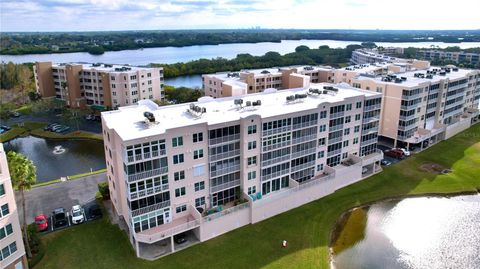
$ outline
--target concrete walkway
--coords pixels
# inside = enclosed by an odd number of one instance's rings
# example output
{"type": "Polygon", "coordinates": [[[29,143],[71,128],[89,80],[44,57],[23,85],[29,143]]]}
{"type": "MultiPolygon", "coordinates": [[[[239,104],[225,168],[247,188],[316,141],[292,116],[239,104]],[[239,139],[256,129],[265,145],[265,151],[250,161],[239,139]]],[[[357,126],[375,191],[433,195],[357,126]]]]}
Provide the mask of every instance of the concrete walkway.
{"type": "MultiPolygon", "coordinates": [[[[84,204],[95,199],[95,194],[98,190],[98,183],[106,181],[106,173],[101,173],[95,175],[87,176],[70,181],[62,182],[34,188],[25,194],[26,202],[26,207],[27,223],[32,223],[37,215],[41,214],[50,215],[54,208],[62,207],[66,209],[64,210],[70,211],[72,206],[78,204],[84,204]]],[[[16,192],[16,199],[20,220],[23,221],[23,213],[21,203],[21,196],[19,192],[16,192]]]]}

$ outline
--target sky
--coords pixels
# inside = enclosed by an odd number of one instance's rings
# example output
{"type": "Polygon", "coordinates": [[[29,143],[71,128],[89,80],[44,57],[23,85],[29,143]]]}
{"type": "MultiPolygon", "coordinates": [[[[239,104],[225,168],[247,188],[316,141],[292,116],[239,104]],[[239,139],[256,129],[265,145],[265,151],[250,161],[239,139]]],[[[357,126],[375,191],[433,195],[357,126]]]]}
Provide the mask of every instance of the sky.
{"type": "Polygon", "coordinates": [[[0,32],[21,31],[96,31],[119,30],[156,30],[179,29],[233,29],[259,27],[263,28],[330,29],[402,29],[421,30],[480,29],[480,0],[457,0],[453,1],[425,0],[402,0],[398,1],[374,0],[276,0],[269,1],[251,0],[176,0],[172,1],[162,0],[157,1],[153,0],[0,0],[0,32]]]}

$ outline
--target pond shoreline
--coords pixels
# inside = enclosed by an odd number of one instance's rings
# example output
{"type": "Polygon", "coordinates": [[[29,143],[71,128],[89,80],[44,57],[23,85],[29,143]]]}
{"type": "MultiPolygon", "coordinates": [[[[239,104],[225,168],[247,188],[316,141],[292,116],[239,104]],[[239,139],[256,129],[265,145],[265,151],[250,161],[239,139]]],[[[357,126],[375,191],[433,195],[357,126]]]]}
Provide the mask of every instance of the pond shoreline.
{"type": "Polygon", "coordinates": [[[358,206],[352,207],[342,212],[337,218],[330,230],[328,251],[329,249],[329,261],[330,269],[336,269],[333,262],[334,255],[339,253],[334,253],[333,247],[337,240],[340,234],[343,230],[348,218],[353,211],[357,209],[363,209],[368,208],[375,204],[380,203],[387,202],[400,201],[405,199],[414,198],[449,198],[467,195],[476,195],[480,194],[480,187],[475,191],[466,191],[443,193],[434,193],[436,192],[428,193],[416,194],[387,197],[375,200],[358,206]]]}

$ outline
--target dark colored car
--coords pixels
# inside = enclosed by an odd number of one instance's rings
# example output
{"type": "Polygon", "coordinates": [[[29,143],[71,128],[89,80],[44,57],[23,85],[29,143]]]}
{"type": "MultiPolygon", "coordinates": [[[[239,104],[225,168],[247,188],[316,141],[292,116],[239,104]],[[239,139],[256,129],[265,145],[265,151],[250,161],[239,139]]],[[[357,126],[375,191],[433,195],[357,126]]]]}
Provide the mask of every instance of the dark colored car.
{"type": "Polygon", "coordinates": [[[88,212],[88,219],[98,219],[102,217],[102,212],[100,208],[97,204],[96,204],[89,207],[88,212]]]}
{"type": "Polygon", "coordinates": [[[405,156],[403,151],[396,149],[391,149],[389,150],[385,150],[384,153],[387,156],[399,159],[403,159],[405,156]]]}
{"type": "Polygon", "coordinates": [[[52,216],[52,220],[54,227],[60,227],[64,226],[68,224],[67,216],[66,212],[64,208],[57,208],[52,212],[53,218],[52,216]]]}
{"type": "Polygon", "coordinates": [[[186,235],[185,233],[181,233],[174,236],[174,241],[178,244],[182,244],[186,242],[187,241],[186,239],[186,235]]]}

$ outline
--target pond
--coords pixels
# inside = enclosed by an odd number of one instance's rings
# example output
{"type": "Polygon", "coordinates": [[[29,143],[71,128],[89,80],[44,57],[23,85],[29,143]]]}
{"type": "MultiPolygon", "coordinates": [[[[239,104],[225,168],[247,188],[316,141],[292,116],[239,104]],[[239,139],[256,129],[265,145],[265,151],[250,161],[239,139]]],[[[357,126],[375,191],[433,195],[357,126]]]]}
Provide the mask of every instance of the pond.
{"type": "Polygon", "coordinates": [[[29,136],[15,139],[3,144],[6,152],[13,150],[23,154],[33,161],[37,168],[37,182],[42,182],[76,174],[88,172],[92,169],[93,171],[106,168],[103,145],[103,142],[91,140],[53,140],[29,136]]]}
{"type": "Polygon", "coordinates": [[[480,195],[465,195],[451,198],[409,198],[398,201],[389,201],[377,203],[370,206],[357,209],[349,213],[342,223],[345,225],[333,247],[340,251],[332,257],[332,268],[340,269],[355,268],[376,269],[374,268],[403,269],[459,268],[466,269],[480,268],[480,195]],[[348,221],[351,217],[355,217],[355,222],[348,221]],[[360,226],[365,229],[358,230],[360,226]],[[361,221],[362,215],[365,219],[361,221]]]}

